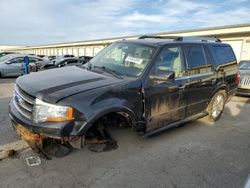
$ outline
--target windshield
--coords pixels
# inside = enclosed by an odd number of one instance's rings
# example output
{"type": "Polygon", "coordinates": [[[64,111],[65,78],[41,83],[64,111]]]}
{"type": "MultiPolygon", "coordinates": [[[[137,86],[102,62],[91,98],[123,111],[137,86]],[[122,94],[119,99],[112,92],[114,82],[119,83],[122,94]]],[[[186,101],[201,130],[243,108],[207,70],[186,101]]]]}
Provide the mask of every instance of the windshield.
{"type": "Polygon", "coordinates": [[[240,62],[239,69],[244,70],[250,70],[250,61],[242,61],[244,62],[240,62]]]}
{"type": "Polygon", "coordinates": [[[150,47],[142,45],[127,43],[123,42],[125,43],[114,43],[107,47],[99,53],[92,59],[91,59],[89,64],[94,68],[98,67],[107,69],[112,71],[119,75],[123,75],[127,76],[136,77],[141,75],[152,56],[155,49],[154,47],[150,47]]]}
{"type": "Polygon", "coordinates": [[[12,57],[12,55],[6,55],[2,57],[0,57],[0,62],[4,62],[11,59],[12,57]]]}

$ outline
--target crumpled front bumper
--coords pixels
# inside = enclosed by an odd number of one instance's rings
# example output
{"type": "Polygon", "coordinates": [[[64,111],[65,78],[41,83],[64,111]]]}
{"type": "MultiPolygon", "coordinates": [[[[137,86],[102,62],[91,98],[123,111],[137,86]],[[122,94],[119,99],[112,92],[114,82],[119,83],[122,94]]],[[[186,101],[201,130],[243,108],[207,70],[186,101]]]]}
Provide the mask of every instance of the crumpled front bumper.
{"type": "Polygon", "coordinates": [[[84,122],[69,121],[59,122],[48,122],[36,123],[29,119],[21,115],[15,107],[15,106],[12,99],[9,104],[9,115],[12,122],[12,125],[16,128],[17,125],[20,125],[27,129],[30,132],[35,134],[39,134],[45,135],[52,138],[68,137],[75,136],[79,136],[80,131],[83,127],[84,122]]]}

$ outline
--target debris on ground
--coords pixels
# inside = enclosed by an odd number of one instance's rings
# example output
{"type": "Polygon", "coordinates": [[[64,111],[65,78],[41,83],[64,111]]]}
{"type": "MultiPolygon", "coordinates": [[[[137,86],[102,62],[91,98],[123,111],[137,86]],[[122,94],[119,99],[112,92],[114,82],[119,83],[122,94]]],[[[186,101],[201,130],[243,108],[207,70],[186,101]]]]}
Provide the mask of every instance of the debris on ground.
{"type": "Polygon", "coordinates": [[[59,141],[52,139],[46,139],[43,144],[43,148],[42,152],[48,156],[63,157],[67,155],[71,152],[72,149],[70,145],[69,144],[65,144],[59,143],[59,141]]]}
{"type": "Polygon", "coordinates": [[[93,152],[106,152],[117,149],[118,147],[117,141],[112,138],[110,134],[104,126],[97,126],[92,128],[86,133],[85,138],[84,144],[89,147],[88,148],[88,149],[93,152]]]}
{"type": "Polygon", "coordinates": [[[20,157],[19,156],[19,155],[17,151],[13,149],[9,149],[9,150],[0,151],[0,161],[4,159],[9,158],[9,157],[13,159],[14,158],[20,157]]]}
{"type": "Polygon", "coordinates": [[[89,145],[88,148],[90,151],[95,152],[106,152],[117,149],[118,147],[117,142],[114,140],[110,141],[108,141],[103,143],[93,144],[89,145]]]}
{"type": "Polygon", "coordinates": [[[28,166],[37,166],[41,164],[41,159],[37,156],[33,156],[25,158],[26,162],[28,166]]]}

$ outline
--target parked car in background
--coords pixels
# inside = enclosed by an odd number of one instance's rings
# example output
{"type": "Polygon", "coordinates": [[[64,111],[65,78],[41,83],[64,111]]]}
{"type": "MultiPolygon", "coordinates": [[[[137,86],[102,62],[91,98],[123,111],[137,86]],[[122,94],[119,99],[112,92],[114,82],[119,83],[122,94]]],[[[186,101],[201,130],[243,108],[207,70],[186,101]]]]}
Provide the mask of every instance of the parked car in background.
{"type": "Polygon", "coordinates": [[[67,142],[75,146],[78,140],[78,147],[83,146],[82,137],[86,140],[104,139],[107,134],[103,129],[111,125],[122,126],[129,126],[146,136],[150,136],[175,126],[203,117],[207,115],[210,121],[215,121],[219,119],[223,111],[225,103],[235,94],[239,80],[239,73],[235,55],[230,45],[222,43],[217,39],[184,37],[168,38],[153,36],[143,36],[136,40],[118,41],[105,48],[86,64],[81,67],[72,66],[44,71],[17,78],[14,95],[9,105],[9,113],[12,123],[22,137],[32,143],[30,138],[34,138],[34,146],[38,147],[37,151],[42,151],[44,141],[54,139],[63,144],[67,142]]]}
{"type": "Polygon", "coordinates": [[[50,55],[52,56],[48,56],[48,58],[50,61],[56,59],[56,56],[54,55],[50,55]]]}
{"type": "Polygon", "coordinates": [[[81,63],[84,64],[91,60],[93,57],[91,56],[79,56],[79,60],[83,62],[81,63]]]}
{"type": "Polygon", "coordinates": [[[20,54],[10,54],[0,58],[0,77],[16,77],[21,75],[21,71],[23,66],[24,61],[24,57],[27,56],[29,57],[30,63],[31,65],[34,64],[38,70],[44,66],[49,63],[49,61],[44,59],[37,56],[32,55],[20,54]]]}
{"type": "Polygon", "coordinates": [[[237,95],[250,96],[250,60],[248,61],[242,61],[239,63],[240,77],[240,81],[238,86],[237,95]]]}
{"type": "Polygon", "coordinates": [[[44,66],[43,65],[43,69],[50,69],[63,67],[68,66],[77,66],[82,65],[81,59],[80,61],[79,58],[73,57],[68,57],[70,58],[65,58],[55,59],[49,63],[44,66]]]}
{"type": "Polygon", "coordinates": [[[59,58],[71,58],[76,56],[70,54],[67,54],[59,56],[59,58]]]}
{"type": "Polygon", "coordinates": [[[46,56],[44,55],[37,55],[38,57],[43,58],[46,56]]]}
{"type": "Polygon", "coordinates": [[[12,54],[16,54],[18,52],[0,52],[0,57],[2,57],[6,55],[12,54]]]}

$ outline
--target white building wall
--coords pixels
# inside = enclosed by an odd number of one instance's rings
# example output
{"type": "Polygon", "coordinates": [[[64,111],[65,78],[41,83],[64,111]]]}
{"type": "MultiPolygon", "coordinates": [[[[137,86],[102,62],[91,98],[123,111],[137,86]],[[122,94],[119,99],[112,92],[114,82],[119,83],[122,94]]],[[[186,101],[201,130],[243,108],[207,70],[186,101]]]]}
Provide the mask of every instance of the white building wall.
{"type": "Polygon", "coordinates": [[[79,51],[78,49],[79,56],[84,56],[85,54],[85,48],[79,48],[79,51]]]}
{"type": "Polygon", "coordinates": [[[79,56],[78,53],[78,48],[73,48],[72,53],[74,56],[79,56]]]}
{"type": "MultiPolygon", "coordinates": [[[[243,60],[250,60],[250,24],[242,24],[244,25],[234,26],[203,29],[175,32],[160,33],[156,35],[163,36],[216,36],[220,38],[225,42],[231,44],[232,47],[236,55],[238,61],[243,60]]],[[[105,39],[98,41],[97,40],[73,43],[58,44],[36,47],[19,47],[13,49],[13,51],[28,53],[32,53],[40,55],[52,55],[73,54],[76,56],[85,56],[83,55],[91,56],[96,55],[103,47],[108,45],[112,42],[123,39],[122,36],[121,38],[105,39]]],[[[128,37],[125,39],[134,39],[139,37],[133,36],[132,37],[128,37]]],[[[5,51],[9,49],[6,47],[5,51]]]]}
{"type": "Polygon", "coordinates": [[[238,63],[241,59],[241,55],[243,43],[243,40],[227,40],[229,41],[225,41],[225,43],[230,44],[233,49],[234,52],[236,56],[238,63]]]}

